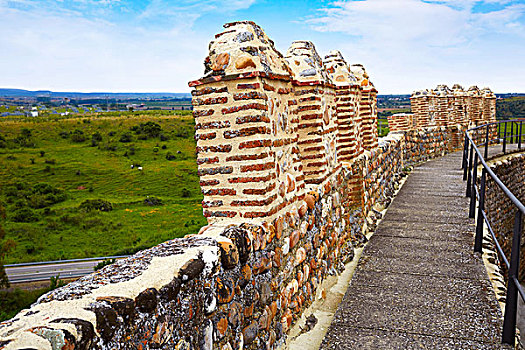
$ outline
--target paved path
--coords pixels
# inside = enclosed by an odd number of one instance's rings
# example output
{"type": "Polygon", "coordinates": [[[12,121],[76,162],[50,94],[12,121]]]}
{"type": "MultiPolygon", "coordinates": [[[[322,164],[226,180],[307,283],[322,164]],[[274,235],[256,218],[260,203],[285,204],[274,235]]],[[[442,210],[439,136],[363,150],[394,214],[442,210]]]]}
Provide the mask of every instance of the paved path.
{"type": "Polygon", "coordinates": [[[322,344],[321,349],[503,349],[500,343],[502,326],[501,313],[481,258],[473,253],[474,220],[468,218],[468,200],[464,195],[465,189],[460,168],[462,152],[457,152],[416,167],[392,203],[364,251],[355,274],[322,344]]]}

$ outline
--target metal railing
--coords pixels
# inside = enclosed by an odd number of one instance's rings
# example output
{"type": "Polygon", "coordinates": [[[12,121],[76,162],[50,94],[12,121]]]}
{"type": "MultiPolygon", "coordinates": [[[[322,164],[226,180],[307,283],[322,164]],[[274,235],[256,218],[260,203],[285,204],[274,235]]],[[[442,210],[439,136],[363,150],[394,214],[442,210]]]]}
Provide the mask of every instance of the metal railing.
{"type": "Polygon", "coordinates": [[[476,200],[478,201],[478,207],[474,251],[481,253],[484,225],[486,223],[488,231],[492,237],[498,253],[508,270],[506,302],[502,336],[502,343],[514,345],[516,332],[517,298],[519,294],[525,302],[525,293],[520,285],[518,278],[519,274],[520,246],[522,231],[522,224],[525,211],[525,207],[505,185],[491,169],[486,162],[488,157],[489,149],[489,144],[501,143],[503,154],[507,153],[507,145],[514,142],[517,146],[517,150],[521,150],[522,136],[522,127],[525,119],[516,119],[495,122],[466,130],[462,161],[463,179],[467,181],[466,196],[470,198],[469,218],[475,218],[476,200]],[[515,212],[510,262],[508,261],[492,227],[485,208],[485,201],[487,176],[489,176],[510,201],[515,208],[515,212]],[[478,174],[478,165],[482,165],[482,171],[479,191],[476,185],[478,174]],[[483,143],[476,145],[473,138],[474,133],[479,138],[484,139],[483,143]],[[492,131],[498,130],[496,139],[490,139],[492,131]],[[483,155],[478,146],[484,146],[483,155]]]}

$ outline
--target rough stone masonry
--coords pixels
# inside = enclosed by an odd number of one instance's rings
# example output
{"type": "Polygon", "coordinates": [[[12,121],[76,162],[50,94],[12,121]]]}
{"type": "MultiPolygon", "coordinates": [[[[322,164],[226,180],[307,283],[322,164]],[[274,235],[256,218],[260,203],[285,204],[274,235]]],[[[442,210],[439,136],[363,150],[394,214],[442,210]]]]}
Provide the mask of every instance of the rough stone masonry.
{"type": "Polygon", "coordinates": [[[209,222],[197,235],[172,240],[143,251],[44,295],[28,309],[0,325],[0,349],[277,349],[285,343],[290,328],[315,298],[323,297],[321,285],[326,276],[339,274],[354,255],[354,248],[365,241],[364,232],[373,228],[377,215],[373,209],[376,204],[388,205],[404,167],[447,153],[454,131],[448,126],[418,126],[407,131],[394,132],[378,140],[376,125],[376,91],[362,65],[348,65],[338,51],[330,52],[322,61],[311,41],[294,42],[284,57],[259,26],[248,21],[230,23],[211,41],[205,64],[205,77],[192,82],[199,176],[203,195],[203,211],[209,222]]]}

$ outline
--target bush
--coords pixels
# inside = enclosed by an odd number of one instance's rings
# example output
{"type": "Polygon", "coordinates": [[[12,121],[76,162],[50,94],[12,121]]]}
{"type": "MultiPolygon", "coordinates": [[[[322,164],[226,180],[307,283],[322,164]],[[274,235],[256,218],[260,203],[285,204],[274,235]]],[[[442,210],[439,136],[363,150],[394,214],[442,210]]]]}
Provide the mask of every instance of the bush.
{"type": "Polygon", "coordinates": [[[39,221],[39,217],[38,216],[34,211],[29,208],[25,207],[17,210],[13,213],[12,217],[12,221],[17,222],[25,222],[23,223],[35,222],[39,221]]]}
{"type": "Polygon", "coordinates": [[[40,157],[44,157],[45,153],[46,152],[42,150],[38,153],[40,153],[40,157]]]}
{"type": "Polygon", "coordinates": [[[162,201],[160,198],[154,197],[148,197],[144,200],[144,204],[151,206],[156,206],[163,205],[162,201]]]}
{"type": "Polygon", "coordinates": [[[122,135],[121,134],[121,138],[120,136],[119,142],[126,143],[132,142],[133,141],[132,136],[130,133],[126,133],[122,135]]]}
{"type": "Polygon", "coordinates": [[[101,269],[106,266],[110,265],[116,262],[116,259],[114,258],[112,259],[107,259],[102,261],[98,263],[94,267],[94,271],[97,271],[101,269]]]}
{"type": "MultiPolygon", "coordinates": [[[[133,131],[138,135],[142,135],[144,138],[144,135],[146,139],[150,137],[158,137],[161,133],[162,129],[160,125],[157,123],[150,121],[149,121],[145,123],[141,123],[137,126],[134,126],[130,129],[133,131]]],[[[141,139],[140,136],[139,139],[141,139]]]]}
{"type": "Polygon", "coordinates": [[[79,205],[79,209],[83,210],[88,212],[93,210],[97,210],[105,212],[109,212],[113,209],[112,204],[108,201],[100,199],[95,199],[91,200],[86,200],[79,205]]]}
{"type": "Polygon", "coordinates": [[[187,188],[183,188],[181,192],[181,197],[186,198],[187,198],[191,197],[191,193],[187,188]]]}
{"type": "Polygon", "coordinates": [[[61,131],[59,134],[60,137],[64,139],[69,138],[70,134],[70,132],[65,131],[61,131]]]}
{"type": "Polygon", "coordinates": [[[54,164],[52,165],[56,164],[56,160],[54,159],[46,159],[45,162],[47,164],[54,164]]]}
{"type": "Polygon", "coordinates": [[[98,141],[102,141],[102,136],[98,131],[92,134],[92,139],[98,141]]]}
{"type": "Polygon", "coordinates": [[[167,152],[165,158],[169,161],[175,160],[176,158],[177,157],[170,152],[167,152]]]}
{"type": "Polygon", "coordinates": [[[75,129],[71,135],[71,139],[73,142],[80,143],[85,141],[86,139],[86,138],[83,131],[78,129],[75,129]]]}

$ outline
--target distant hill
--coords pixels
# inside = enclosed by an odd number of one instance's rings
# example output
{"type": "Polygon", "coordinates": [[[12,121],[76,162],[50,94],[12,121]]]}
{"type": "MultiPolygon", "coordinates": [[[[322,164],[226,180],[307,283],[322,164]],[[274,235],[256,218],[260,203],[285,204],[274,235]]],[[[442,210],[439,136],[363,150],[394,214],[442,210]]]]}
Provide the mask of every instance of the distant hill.
{"type": "Polygon", "coordinates": [[[152,99],[171,98],[186,99],[191,98],[191,94],[187,93],[170,93],[166,92],[156,93],[122,93],[100,92],[83,93],[81,92],[57,92],[46,90],[31,91],[20,89],[12,89],[0,88],[0,97],[32,97],[69,98],[78,99],[109,98],[116,99],[114,98],[123,99],[152,99]]]}

